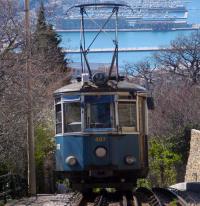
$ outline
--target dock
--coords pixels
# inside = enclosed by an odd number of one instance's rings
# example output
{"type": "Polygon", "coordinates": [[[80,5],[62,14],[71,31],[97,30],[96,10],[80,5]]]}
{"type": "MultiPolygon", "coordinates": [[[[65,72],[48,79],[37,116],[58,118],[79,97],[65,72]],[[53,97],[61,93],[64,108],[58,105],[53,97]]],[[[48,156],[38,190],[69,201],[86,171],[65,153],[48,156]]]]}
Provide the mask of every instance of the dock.
{"type": "MultiPolygon", "coordinates": [[[[118,51],[121,52],[142,52],[155,51],[170,50],[170,48],[160,47],[132,47],[130,48],[119,48],[118,51]]],[[[94,53],[107,53],[114,52],[114,48],[94,48],[96,49],[91,49],[87,52],[94,53]]],[[[65,53],[72,53],[70,54],[76,53],[80,53],[80,49],[63,49],[62,51],[65,53]]]]}

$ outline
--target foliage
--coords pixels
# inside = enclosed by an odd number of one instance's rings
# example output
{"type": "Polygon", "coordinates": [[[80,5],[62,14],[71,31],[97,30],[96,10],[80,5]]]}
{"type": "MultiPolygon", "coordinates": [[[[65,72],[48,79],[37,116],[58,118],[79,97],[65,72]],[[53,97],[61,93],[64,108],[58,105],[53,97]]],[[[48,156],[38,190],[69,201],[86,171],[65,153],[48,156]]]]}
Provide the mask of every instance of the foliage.
{"type": "Polygon", "coordinates": [[[46,67],[42,69],[44,69],[48,71],[54,71],[56,67],[58,71],[62,72],[66,71],[67,67],[67,61],[65,58],[64,54],[59,46],[61,39],[59,35],[55,32],[52,25],[47,23],[46,21],[45,14],[45,9],[43,4],[41,1],[41,5],[38,14],[36,29],[33,36],[34,47],[33,48],[33,55],[40,53],[40,60],[44,63],[46,63],[46,67]]]}
{"type": "Polygon", "coordinates": [[[35,157],[37,162],[43,161],[46,156],[51,152],[54,150],[54,143],[52,139],[54,135],[54,131],[52,131],[52,129],[48,127],[49,126],[44,124],[40,124],[36,127],[35,132],[36,144],[35,153],[35,157]]]}
{"type": "Polygon", "coordinates": [[[32,46],[32,50],[31,65],[34,72],[33,80],[34,86],[33,94],[37,99],[34,110],[38,106],[36,111],[40,111],[40,113],[35,112],[34,114],[37,122],[39,122],[35,130],[36,142],[36,149],[35,153],[37,173],[37,192],[48,192],[52,191],[50,187],[52,187],[52,171],[50,171],[53,166],[52,159],[52,155],[50,155],[54,149],[54,145],[52,141],[52,137],[54,136],[54,129],[52,124],[48,125],[47,123],[44,124],[43,122],[49,122],[49,118],[53,118],[51,113],[52,107],[48,104],[53,102],[52,97],[52,92],[56,86],[55,81],[56,83],[59,79],[62,84],[62,80],[66,78],[67,75],[65,75],[67,67],[67,63],[59,45],[61,40],[60,38],[53,29],[52,25],[48,24],[45,17],[45,9],[42,1],[39,9],[37,23],[35,31],[33,35],[32,42],[35,42],[32,46]],[[48,191],[46,190],[49,185],[48,191]]]}
{"type": "Polygon", "coordinates": [[[148,58],[150,59],[145,59],[144,61],[140,61],[134,64],[130,64],[130,63],[125,64],[124,68],[125,76],[126,74],[127,78],[132,77],[134,77],[135,82],[137,78],[139,81],[140,79],[140,84],[142,79],[142,81],[143,86],[148,90],[151,90],[153,86],[154,82],[154,77],[156,66],[156,64],[152,62],[152,59],[148,58]]]}
{"type": "Polygon", "coordinates": [[[40,124],[36,127],[35,132],[35,136],[36,140],[35,145],[35,151],[36,167],[37,185],[38,188],[37,189],[38,192],[43,192],[44,190],[44,163],[45,159],[49,154],[53,153],[54,149],[54,145],[53,138],[54,132],[48,125],[42,124],[40,124]]]}
{"type": "Polygon", "coordinates": [[[171,144],[171,147],[173,151],[179,154],[181,154],[181,158],[182,164],[180,164],[176,165],[176,170],[179,174],[177,177],[177,182],[181,182],[184,181],[185,177],[186,167],[189,154],[190,147],[191,133],[191,129],[195,128],[199,128],[192,124],[191,124],[178,130],[169,136],[166,141],[171,144]]]}
{"type": "Polygon", "coordinates": [[[17,6],[17,1],[15,0],[12,1],[12,3],[8,1],[0,0],[0,15],[1,13],[0,20],[0,59],[5,57],[7,53],[11,51],[16,48],[17,48],[17,41],[19,41],[19,35],[20,25],[17,6]]]}
{"type": "Polygon", "coordinates": [[[152,186],[151,182],[149,178],[145,178],[147,179],[138,179],[137,182],[137,187],[142,187],[149,188],[149,190],[152,186]]]}
{"type": "Polygon", "coordinates": [[[16,5],[17,5],[17,1],[8,1],[0,0],[0,11],[1,15],[0,22],[0,85],[0,150],[0,169],[2,173],[11,172],[19,173],[23,174],[25,166],[22,162],[24,159],[25,153],[23,149],[26,145],[24,135],[24,127],[22,131],[24,121],[23,112],[22,111],[25,106],[21,104],[24,97],[22,94],[24,90],[24,84],[19,90],[19,85],[23,84],[20,81],[22,70],[16,66],[20,60],[17,54],[13,53],[14,49],[19,48],[21,44],[21,22],[20,22],[16,5]]]}
{"type": "Polygon", "coordinates": [[[26,177],[27,173],[27,128],[28,94],[29,91],[32,97],[32,109],[34,117],[34,125],[38,124],[42,119],[49,118],[49,116],[44,116],[44,110],[51,107],[50,104],[53,104],[52,94],[54,90],[62,85],[64,80],[68,78],[67,74],[62,72],[66,67],[64,56],[60,54],[61,48],[58,47],[59,41],[56,36],[55,32],[50,25],[46,24],[47,34],[42,36],[47,37],[52,41],[47,41],[48,47],[48,52],[36,51],[36,38],[31,35],[31,43],[29,44],[29,48],[24,49],[25,42],[23,26],[24,23],[21,18],[18,18],[19,13],[16,9],[16,1],[8,1],[0,0],[0,10],[2,15],[0,27],[0,79],[0,151],[0,160],[1,166],[6,164],[5,172],[8,171],[20,174],[26,177]],[[28,75],[26,65],[27,57],[26,49],[31,50],[31,54],[29,57],[30,71],[28,75]],[[28,92],[27,83],[27,75],[30,77],[31,88],[28,92]]]}
{"type": "Polygon", "coordinates": [[[173,151],[182,155],[182,160],[185,165],[187,162],[188,157],[190,148],[191,130],[194,129],[200,130],[200,125],[198,124],[188,124],[186,127],[182,128],[178,131],[175,133],[176,134],[172,136],[167,140],[171,143],[173,151]]]}
{"type": "Polygon", "coordinates": [[[179,205],[178,200],[174,200],[170,202],[169,205],[170,206],[175,206],[179,205]]]}
{"type": "Polygon", "coordinates": [[[181,163],[181,155],[174,152],[170,144],[166,144],[168,143],[160,138],[162,137],[154,137],[150,142],[149,156],[150,162],[150,177],[153,186],[167,186],[175,183],[176,181],[176,175],[177,175],[175,166],[180,163],[181,163]]]}
{"type": "Polygon", "coordinates": [[[191,33],[191,35],[187,36],[184,35],[180,36],[170,43],[171,50],[159,52],[155,57],[160,67],[161,68],[172,73],[180,78],[186,79],[194,84],[199,84],[200,82],[200,67],[199,63],[200,59],[199,51],[200,47],[200,32],[196,30],[196,32],[191,33]]]}

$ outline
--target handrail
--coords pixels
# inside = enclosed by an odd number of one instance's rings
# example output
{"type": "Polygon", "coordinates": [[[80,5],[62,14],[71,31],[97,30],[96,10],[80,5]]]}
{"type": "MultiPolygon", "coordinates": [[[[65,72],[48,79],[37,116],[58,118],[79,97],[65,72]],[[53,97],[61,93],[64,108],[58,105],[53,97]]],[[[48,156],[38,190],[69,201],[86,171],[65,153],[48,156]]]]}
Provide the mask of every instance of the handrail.
{"type": "Polygon", "coordinates": [[[27,187],[25,179],[18,175],[14,174],[11,174],[10,173],[0,176],[0,200],[3,200],[5,204],[7,201],[7,197],[11,196],[12,198],[21,197],[25,195],[26,195],[27,187]]]}

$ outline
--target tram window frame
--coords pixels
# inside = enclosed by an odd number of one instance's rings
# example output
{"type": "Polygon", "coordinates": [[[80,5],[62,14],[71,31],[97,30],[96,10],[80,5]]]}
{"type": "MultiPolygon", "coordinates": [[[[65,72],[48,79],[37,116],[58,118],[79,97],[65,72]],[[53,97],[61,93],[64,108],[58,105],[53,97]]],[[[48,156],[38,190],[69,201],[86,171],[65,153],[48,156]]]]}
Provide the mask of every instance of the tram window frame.
{"type": "Polygon", "coordinates": [[[147,135],[148,133],[148,113],[147,100],[146,96],[145,96],[141,94],[141,95],[138,96],[138,109],[139,121],[138,125],[139,127],[139,131],[142,133],[147,135]]]}
{"type": "Polygon", "coordinates": [[[133,133],[138,132],[138,108],[137,97],[135,96],[131,98],[130,99],[130,94],[128,99],[127,96],[127,95],[119,95],[118,98],[117,105],[118,121],[119,129],[120,129],[122,133],[133,133]],[[134,104],[135,110],[135,119],[134,117],[135,121],[134,126],[126,126],[120,125],[120,117],[121,117],[119,109],[119,104],[124,104],[122,103],[127,104],[134,104]]]}
{"type": "Polygon", "coordinates": [[[64,101],[63,104],[63,127],[64,133],[78,133],[82,131],[82,124],[81,109],[81,101],[79,100],[77,101],[64,101]],[[79,108],[80,110],[77,116],[76,115],[76,119],[79,115],[80,118],[78,119],[81,121],[73,121],[68,124],[67,124],[66,120],[66,116],[68,116],[66,112],[66,108],[65,106],[70,104],[74,106],[75,104],[79,104],[76,108],[76,109],[79,108]],[[66,126],[70,126],[70,130],[70,131],[66,128],[69,128],[69,127],[66,126]],[[78,130],[77,128],[78,125],[78,130]]]}
{"type": "Polygon", "coordinates": [[[62,105],[63,104],[59,103],[55,105],[55,114],[56,118],[55,125],[56,134],[61,134],[62,132],[62,105]]]}

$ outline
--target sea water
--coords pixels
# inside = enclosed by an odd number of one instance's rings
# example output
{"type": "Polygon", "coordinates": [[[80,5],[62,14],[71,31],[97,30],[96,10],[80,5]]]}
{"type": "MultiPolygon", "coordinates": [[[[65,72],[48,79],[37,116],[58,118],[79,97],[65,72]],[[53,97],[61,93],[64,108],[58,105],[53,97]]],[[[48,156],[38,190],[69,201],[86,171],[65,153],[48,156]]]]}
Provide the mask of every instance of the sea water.
{"type": "MultiPolygon", "coordinates": [[[[195,31],[187,30],[177,30],[175,31],[139,31],[119,32],[118,36],[119,44],[119,48],[125,48],[146,47],[169,47],[170,43],[174,40],[180,36],[187,35],[195,31]]],[[[151,57],[155,52],[150,52],[144,51],[146,52],[119,52],[119,61],[120,67],[127,63],[135,63],[139,61],[142,61],[146,59],[151,57]]],[[[78,49],[80,46],[80,32],[60,32],[59,34],[62,38],[61,47],[69,49],[78,49]]],[[[101,33],[97,38],[95,42],[91,45],[90,49],[101,48],[113,48],[114,46],[113,41],[115,37],[115,32],[107,32],[105,33],[101,33]]],[[[189,23],[196,23],[194,24],[200,23],[200,0],[193,0],[186,4],[189,11],[189,15],[188,20],[189,23]]],[[[88,55],[88,60],[92,63],[110,63],[112,58],[112,53],[93,53],[88,55]]],[[[86,47],[89,46],[93,38],[96,36],[97,32],[86,32],[86,47]]],[[[68,58],[73,62],[81,62],[80,54],[67,54],[67,58],[68,58]]]]}

